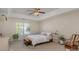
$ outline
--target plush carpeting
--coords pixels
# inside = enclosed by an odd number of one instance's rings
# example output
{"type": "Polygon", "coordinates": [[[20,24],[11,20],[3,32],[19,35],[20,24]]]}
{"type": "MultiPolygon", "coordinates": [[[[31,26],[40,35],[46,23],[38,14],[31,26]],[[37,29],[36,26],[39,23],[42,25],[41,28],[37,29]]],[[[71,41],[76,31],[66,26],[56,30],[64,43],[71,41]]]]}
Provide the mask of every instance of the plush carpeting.
{"type": "Polygon", "coordinates": [[[64,46],[53,42],[42,44],[35,46],[36,47],[31,46],[27,46],[22,42],[24,41],[14,41],[16,42],[12,42],[9,46],[9,51],[65,51],[65,50],[64,46]]]}

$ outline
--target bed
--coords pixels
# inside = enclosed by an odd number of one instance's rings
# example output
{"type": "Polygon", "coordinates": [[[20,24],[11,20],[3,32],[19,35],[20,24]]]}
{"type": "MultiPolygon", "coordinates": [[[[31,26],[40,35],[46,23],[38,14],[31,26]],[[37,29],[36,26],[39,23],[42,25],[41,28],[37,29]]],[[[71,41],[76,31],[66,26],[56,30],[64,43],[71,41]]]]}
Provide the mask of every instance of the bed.
{"type": "Polygon", "coordinates": [[[53,41],[52,33],[50,33],[42,32],[41,34],[37,35],[29,35],[24,38],[24,44],[27,45],[33,45],[33,46],[43,43],[49,42],[53,41]]]}

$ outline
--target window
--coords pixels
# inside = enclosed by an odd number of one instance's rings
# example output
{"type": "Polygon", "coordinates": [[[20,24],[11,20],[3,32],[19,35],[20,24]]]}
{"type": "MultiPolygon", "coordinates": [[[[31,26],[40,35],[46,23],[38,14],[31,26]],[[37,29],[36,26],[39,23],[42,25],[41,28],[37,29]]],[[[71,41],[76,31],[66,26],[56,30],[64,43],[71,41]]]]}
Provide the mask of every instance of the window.
{"type": "Polygon", "coordinates": [[[16,33],[23,35],[24,34],[30,34],[30,24],[28,23],[17,22],[16,25],[16,33]]]}

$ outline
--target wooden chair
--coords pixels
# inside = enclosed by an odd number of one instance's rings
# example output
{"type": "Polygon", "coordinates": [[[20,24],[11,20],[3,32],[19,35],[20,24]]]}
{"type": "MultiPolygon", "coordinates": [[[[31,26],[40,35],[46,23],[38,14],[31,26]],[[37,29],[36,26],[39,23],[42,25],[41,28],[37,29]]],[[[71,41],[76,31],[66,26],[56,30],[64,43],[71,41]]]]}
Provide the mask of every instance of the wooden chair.
{"type": "Polygon", "coordinates": [[[73,34],[70,40],[65,43],[65,49],[69,49],[70,51],[77,50],[78,50],[79,37],[79,34],[73,34]]]}

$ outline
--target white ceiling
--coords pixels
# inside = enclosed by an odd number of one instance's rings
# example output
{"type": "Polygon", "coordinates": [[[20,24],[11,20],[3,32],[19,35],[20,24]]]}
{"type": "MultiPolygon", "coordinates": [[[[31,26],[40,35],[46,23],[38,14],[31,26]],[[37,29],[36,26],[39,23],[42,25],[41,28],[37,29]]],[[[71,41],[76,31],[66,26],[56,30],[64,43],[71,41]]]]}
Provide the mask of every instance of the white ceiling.
{"type": "MultiPolygon", "coordinates": [[[[22,14],[27,15],[33,11],[29,11],[34,9],[32,8],[14,8],[13,7],[12,12],[22,14]]],[[[47,13],[57,9],[58,8],[40,8],[40,10],[46,12],[47,13]]],[[[33,14],[32,16],[34,16],[33,14]]],[[[31,16],[31,15],[30,14],[30,16],[31,16]]]]}
{"type": "Polygon", "coordinates": [[[22,18],[26,19],[30,20],[28,19],[33,20],[40,21],[52,16],[54,16],[64,13],[68,12],[72,10],[74,10],[74,8],[41,8],[40,10],[45,12],[45,14],[40,14],[40,16],[37,16],[29,14],[30,13],[32,12],[28,10],[33,10],[33,8],[0,8],[0,14],[4,14],[8,16],[9,17],[22,18]]]}

